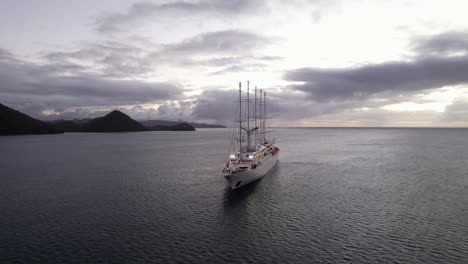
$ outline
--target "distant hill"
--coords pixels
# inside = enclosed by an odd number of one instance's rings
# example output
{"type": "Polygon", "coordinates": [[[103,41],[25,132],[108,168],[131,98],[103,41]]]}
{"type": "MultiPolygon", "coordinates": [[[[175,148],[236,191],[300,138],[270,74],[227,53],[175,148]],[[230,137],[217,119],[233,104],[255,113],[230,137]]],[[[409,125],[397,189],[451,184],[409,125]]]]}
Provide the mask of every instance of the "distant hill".
{"type": "Polygon", "coordinates": [[[56,127],[65,132],[81,132],[83,123],[81,123],[76,120],[57,120],[49,122],[53,124],[56,126],[56,127]]]}
{"type": "Polygon", "coordinates": [[[131,118],[127,115],[117,110],[114,110],[105,116],[92,119],[88,122],[82,125],[81,131],[86,132],[130,132],[147,131],[146,127],[131,118]]]}
{"type": "Polygon", "coordinates": [[[0,135],[11,135],[34,134],[53,134],[64,133],[62,131],[52,124],[41,121],[33,118],[25,114],[8,107],[0,103],[0,135]]]}
{"type": "Polygon", "coordinates": [[[217,124],[213,124],[199,123],[190,122],[187,124],[189,124],[196,128],[226,128],[226,126],[217,124]]]}
{"type": "Polygon", "coordinates": [[[192,125],[185,123],[168,121],[168,123],[146,127],[140,123],[134,120],[122,112],[115,110],[104,116],[92,119],[57,120],[46,122],[35,119],[25,114],[1,104],[0,105],[0,135],[42,134],[54,134],[66,132],[127,132],[150,131],[197,131],[192,125]]]}
{"type": "Polygon", "coordinates": [[[144,131],[197,131],[191,124],[172,121],[155,122],[159,125],[149,126],[141,126],[140,123],[132,119],[120,111],[114,111],[106,116],[93,119],[56,120],[50,122],[60,129],[66,132],[121,132],[144,131]],[[126,126],[126,130],[122,128],[126,126]]]}
{"type": "Polygon", "coordinates": [[[196,129],[192,126],[190,124],[184,123],[179,123],[181,124],[173,125],[161,125],[152,127],[148,127],[148,130],[155,131],[196,131],[196,129]]]}
{"type": "Polygon", "coordinates": [[[167,126],[173,126],[182,123],[186,123],[194,127],[195,128],[226,128],[226,126],[215,124],[198,123],[194,122],[177,121],[159,120],[147,120],[143,121],[139,122],[144,125],[146,127],[167,126]]]}

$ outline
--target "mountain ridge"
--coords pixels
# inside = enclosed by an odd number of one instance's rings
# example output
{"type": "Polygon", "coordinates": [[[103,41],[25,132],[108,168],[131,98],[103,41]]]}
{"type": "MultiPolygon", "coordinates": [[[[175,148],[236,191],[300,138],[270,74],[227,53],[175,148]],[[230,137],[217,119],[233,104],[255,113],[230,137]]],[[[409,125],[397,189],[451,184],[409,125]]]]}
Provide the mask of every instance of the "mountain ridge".
{"type": "Polygon", "coordinates": [[[104,116],[92,119],[88,122],[82,125],[82,131],[85,132],[134,132],[147,131],[147,129],[141,124],[122,112],[117,110],[113,110],[113,111],[104,116]]]}
{"type": "Polygon", "coordinates": [[[59,134],[64,132],[59,129],[54,125],[31,117],[21,112],[0,103],[0,135],[17,135],[40,134],[59,134]]]}
{"type": "Polygon", "coordinates": [[[83,119],[44,121],[36,119],[28,115],[0,103],[0,135],[16,135],[39,134],[57,134],[67,132],[127,132],[160,131],[197,131],[193,126],[185,122],[174,122],[173,125],[163,125],[145,126],[122,112],[117,110],[112,111],[106,115],[92,119],[83,119]]]}
{"type": "Polygon", "coordinates": [[[152,131],[197,131],[194,127],[184,122],[168,122],[172,125],[163,125],[145,126],[122,112],[114,109],[113,111],[104,116],[92,119],[56,120],[50,122],[66,132],[129,132],[152,131]]]}
{"type": "Polygon", "coordinates": [[[161,120],[158,119],[154,120],[139,120],[140,123],[147,127],[164,126],[169,126],[176,125],[182,123],[186,123],[194,127],[195,128],[226,128],[226,126],[217,124],[200,123],[196,122],[181,121],[161,120]]]}

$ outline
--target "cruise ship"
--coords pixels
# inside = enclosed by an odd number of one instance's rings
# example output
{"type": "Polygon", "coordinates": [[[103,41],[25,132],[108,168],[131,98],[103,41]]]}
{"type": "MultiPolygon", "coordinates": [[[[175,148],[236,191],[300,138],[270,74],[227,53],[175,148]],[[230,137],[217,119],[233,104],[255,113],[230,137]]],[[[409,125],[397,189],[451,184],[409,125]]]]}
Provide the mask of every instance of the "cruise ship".
{"type": "Polygon", "coordinates": [[[227,181],[230,189],[236,189],[255,181],[261,178],[271,170],[278,161],[279,157],[279,149],[275,144],[275,139],[267,139],[268,132],[266,128],[267,115],[266,92],[261,89],[258,91],[256,86],[252,97],[249,86],[249,82],[247,82],[247,90],[246,95],[242,96],[242,90],[241,83],[239,83],[239,98],[237,104],[236,117],[231,138],[231,145],[229,158],[223,170],[224,177],[227,181]]]}

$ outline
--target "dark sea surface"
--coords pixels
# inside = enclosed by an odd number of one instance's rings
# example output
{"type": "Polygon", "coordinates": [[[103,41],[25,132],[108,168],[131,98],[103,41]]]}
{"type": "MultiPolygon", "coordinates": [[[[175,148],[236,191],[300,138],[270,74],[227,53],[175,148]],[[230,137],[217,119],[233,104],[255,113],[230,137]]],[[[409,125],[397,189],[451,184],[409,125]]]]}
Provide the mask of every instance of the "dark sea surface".
{"type": "Polygon", "coordinates": [[[223,129],[200,129],[196,132],[86,133],[70,133],[54,135],[0,137],[0,263],[294,263],[468,263],[468,129],[277,129],[275,134],[280,150],[280,161],[271,172],[259,181],[235,191],[227,190],[221,171],[228,154],[230,131],[223,129]]]}

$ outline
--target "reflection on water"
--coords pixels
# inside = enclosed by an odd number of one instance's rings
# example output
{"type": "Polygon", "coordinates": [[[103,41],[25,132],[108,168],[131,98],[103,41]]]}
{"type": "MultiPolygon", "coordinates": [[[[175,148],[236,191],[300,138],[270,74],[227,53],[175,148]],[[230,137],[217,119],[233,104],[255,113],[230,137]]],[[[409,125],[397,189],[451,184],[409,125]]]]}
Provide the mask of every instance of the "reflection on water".
{"type": "Polygon", "coordinates": [[[232,190],[227,187],[226,187],[224,195],[224,206],[225,210],[233,209],[240,204],[245,203],[246,199],[251,195],[252,195],[263,178],[234,190],[232,190]]]}
{"type": "Polygon", "coordinates": [[[249,230],[242,227],[246,225],[249,226],[253,223],[258,220],[258,215],[262,215],[271,210],[271,197],[275,188],[271,186],[275,184],[275,180],[279,171],[279,162],[263,177],[256,181],[234,190],[232,190],[226,187],[223,198],[223,224],[227,225],[229,231],[235,232],[246,237],[250,237],[249,230]]]}

